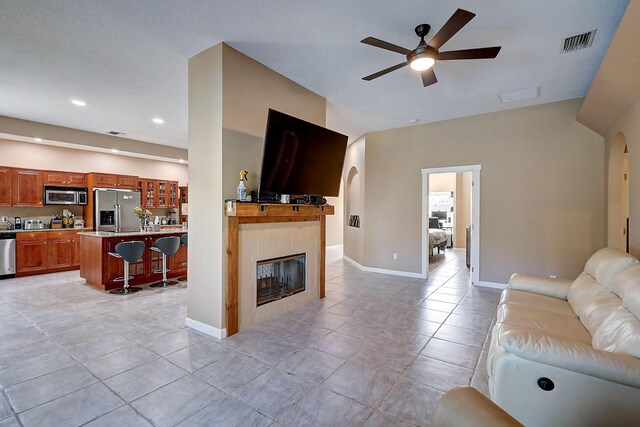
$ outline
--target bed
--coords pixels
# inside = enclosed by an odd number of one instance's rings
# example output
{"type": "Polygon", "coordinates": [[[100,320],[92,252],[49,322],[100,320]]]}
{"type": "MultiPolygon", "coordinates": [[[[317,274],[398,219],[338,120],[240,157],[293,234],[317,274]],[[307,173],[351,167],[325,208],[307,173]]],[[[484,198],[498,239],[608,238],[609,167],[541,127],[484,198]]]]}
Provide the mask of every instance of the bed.
{"type": "Polygon", "coordinates": [[[447,233],[443,230],[438,228],[429,228],[429,258],[432,258],[434,254],[434,248],[438,247],[438,253],[441,253],[446,247],[448,239],[447,233]]]}

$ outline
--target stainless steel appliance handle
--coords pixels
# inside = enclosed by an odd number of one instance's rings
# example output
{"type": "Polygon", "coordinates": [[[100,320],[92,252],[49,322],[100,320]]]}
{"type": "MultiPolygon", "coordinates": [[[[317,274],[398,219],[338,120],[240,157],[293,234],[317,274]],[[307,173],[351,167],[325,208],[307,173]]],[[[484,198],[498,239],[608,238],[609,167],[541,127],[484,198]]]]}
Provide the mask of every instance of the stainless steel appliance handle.
{"type": "Polygon", "coordinates": [[[120,231],[120,207],[117,203],[115,206],[114,204],[114,213],[115,219],[114,217],[115,223],[115,231],[118,232],[120,231]]]}

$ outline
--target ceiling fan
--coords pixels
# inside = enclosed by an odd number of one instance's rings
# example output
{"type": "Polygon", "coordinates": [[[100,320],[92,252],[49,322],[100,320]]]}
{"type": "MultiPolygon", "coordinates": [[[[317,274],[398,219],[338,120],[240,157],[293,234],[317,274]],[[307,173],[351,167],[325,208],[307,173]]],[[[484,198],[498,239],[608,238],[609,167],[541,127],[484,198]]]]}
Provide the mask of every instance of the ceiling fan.
{"type": "Polygon", "coordinates": [[[417,47],[413,51],[373,37],[368,37],[360,41],[362,43],[406,55],[406,61],[362,78],[369,81],[409,65],[413,69],[420,72],[424,88],[437,82],[433,66],[436,61],[447,60],[480,59],[492,59],[498,56],[501,46],[440,52],[440,47],[444,44],[476,16],[474,13],[458,8],[436,35],[427,44],[423,38],[429,33],[431,27],[427,24],[418,25],[415,29],[416,34],[421,39],[417,47]]]}

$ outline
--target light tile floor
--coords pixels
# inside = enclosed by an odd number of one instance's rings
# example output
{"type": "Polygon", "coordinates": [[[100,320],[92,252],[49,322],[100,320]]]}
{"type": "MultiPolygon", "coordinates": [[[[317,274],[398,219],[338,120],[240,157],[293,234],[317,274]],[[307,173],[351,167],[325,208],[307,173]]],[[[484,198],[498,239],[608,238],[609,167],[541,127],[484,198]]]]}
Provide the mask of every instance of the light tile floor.
{"type": "Polygon", "coordinates": [[[104,294],[84,285],[77,271],[0,281],[0,426],[140,426],[207,425],[243,426],[292,425],[388,426],[429,425],[436,402],[448,388],[470,384],[486,393],[486,359],[487,337],[499,297],[498,291],[471,287],[462,251],[448,249],[445,255],[435,257],[429,281],[361,272],[342,260],[327,266],[327,298],[219,341],[183,327],[186,314],[186,285],[163,290],[148,290],[126,297],[104,294]]]}

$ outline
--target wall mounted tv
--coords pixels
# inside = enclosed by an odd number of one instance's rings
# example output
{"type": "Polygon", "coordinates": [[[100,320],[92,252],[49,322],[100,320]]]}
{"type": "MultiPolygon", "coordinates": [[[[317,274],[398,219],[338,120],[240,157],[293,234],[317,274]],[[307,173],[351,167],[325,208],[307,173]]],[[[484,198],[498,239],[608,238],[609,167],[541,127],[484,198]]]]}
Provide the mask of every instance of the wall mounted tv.
{"type": "Polygon", "coordinates": [[[339,133],[283,113],[269,109],[264,147],[259,191],[261,195],[269,193],[296,195],[338,196],[348,137],[339,133]]]}

